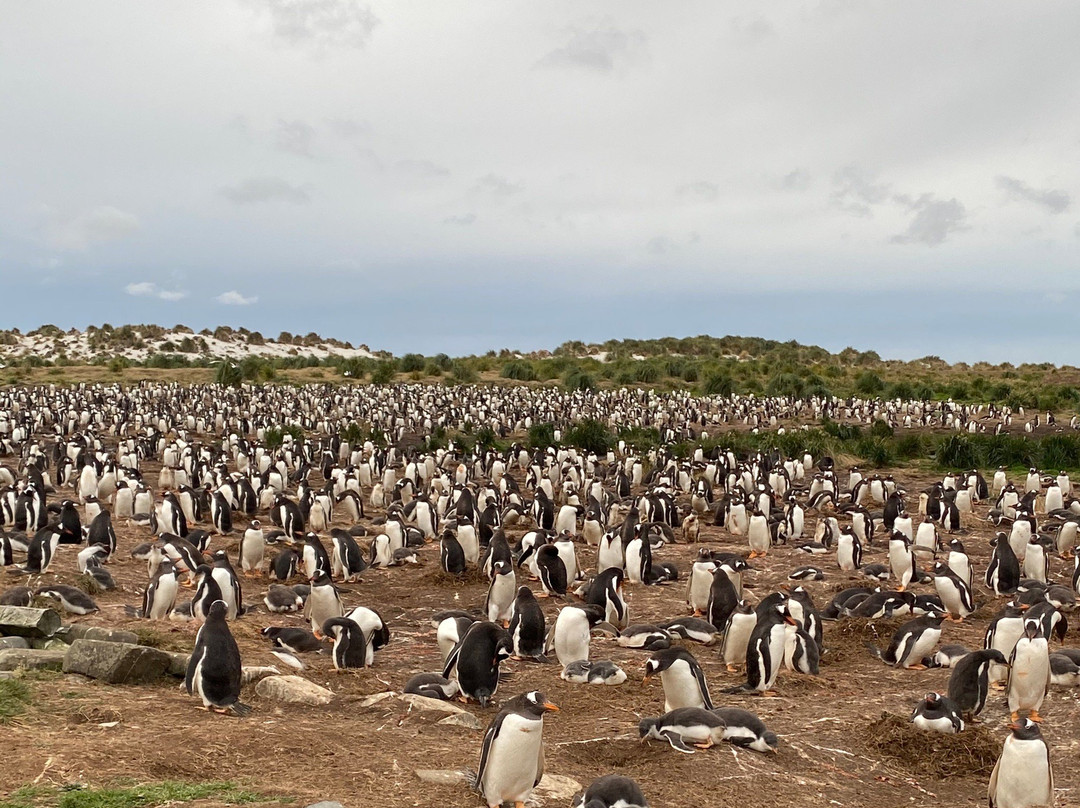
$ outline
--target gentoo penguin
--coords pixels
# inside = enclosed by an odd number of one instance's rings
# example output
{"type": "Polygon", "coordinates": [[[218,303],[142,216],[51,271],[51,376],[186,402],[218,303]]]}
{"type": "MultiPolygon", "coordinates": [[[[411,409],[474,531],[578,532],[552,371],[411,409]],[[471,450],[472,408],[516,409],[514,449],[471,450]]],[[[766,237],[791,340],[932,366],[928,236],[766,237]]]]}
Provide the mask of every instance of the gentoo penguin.
{"type": "Polygon", "coordinates": [[[296,612],[303,609],[304,599],[293,588],[279,584],[271,584],[263,600],[269,612],[280,613],[296,612]]]}
{"type": "Polygon", "coordinates": [[[441,700],[448,700],[453,698],[459,693],[456,682],[449,680],[437,673],[420,673],[412,677],[403,688],[403,693],[418,695],[441,700]]]}
{"type": "MultiPolygon", "coordinates": [[[[214,603],[219,601],[224,602],[220,586],[214,576],[212,567],[206,563],[196,567],[195,574],[196,589],[191,602],[191,613],[194,618],[208,618],[210,608],[214,603]]],[[[229,607],[226,603],[226,615],[229,607]]]]}
{"type": "Polygon", "coordinates": [[[903,592],[913,579],[916,574],[917,566],[915,555],[911,548],[911,543],[909,537],[895,530],[890,536],[888,546],[888,556],[892,576],[898,581],[898,591],[903,592]]]}
{"type": "Polygon", "coordinates": [[[554,624],[548,650],[553,650],[560,664],[564,666],[576,661],[588,660],[592,628],[602,628],[617,634],[617,629],[605,620],[605,610],[603,606],[595,604],[567,606],[560,610],[554,624]]]}
{"type": "Polygon", "coordinates": [[[660,676],[665,696],[665,713],[684,707],[697,707],[712,710],[712,703],[703,671],[696,659],[687,650],[680,648],[669,648],[654,653],[646,663],[644,681],[648,681],[654,675],[660,676]]]}
{"type": "Polygon", "coordinates": [[[445,530],[440,538],[440,567],[449,574],[457,576],[464,574],[466,567],[466,558],[462,547],[457,538],[452,531],[445,530]]]}
{"type": "Polygon", "coordinates": [[[766,694],[770,692],[783,662],[786,637],[786,625],[797,624],[789,610],[788,597],[781,592],[768,609],[758,609],[756,624],[751,634],[746,653],[746,666],[747,682],[743,685],[731,688],[729,692],[746,692],[766,694]]]}
{"type": "Polygon", "coordinates": [[[940,638],[941,632],[941,623],[945,617],[945,613],[933,611],[905,623],[896,630],[888,647],[884,652],[867,642],[867,646],[873,654],[888,664],[900,668],[922,670],[928,666],[923,662],[930,655],[940,638]]]}
{"type": "Polygon", "coordinates": [[[228,607],[227,618],[231,620],[243,613],[242,591],[239,579],[232,566],[225,550],[219,550],[213,554],[212,573],[221,590],[222,596],[228,607]]]}
{"type": "Polygon", "coordinates": [[[64,585],[50,585],[38,589],[35,594],[40,597],[46,597],[57,600],[60,604],[64,611],[74,614],[84,615],[99,611],[99,608],[90,596],[76,587],[64,585]]]}
{"type": "Polygon", "coordinates": [[[0,593],[0,605],[7,606],[19,606],[26,607],[30,605],[33,599],[33,591],[26,587],[18,586],[9,588],[0,593]]]}
{"type": "Polygon", "coordinates": [[[537,550],[536,557],[539,576],[543,590],[539,597],[549,597],[553,595],[562,597],[566,595],[568,586],[567,569],[556,546],[548,543],[537,550]]]}
{"type": "Polygon", "coordinates": [[[328,619],[344,616],[344,608],[338,591],[326,571],[320,570],[311,582],[311,590],[305,602],[304,617],[310,621],[312,629],[316,637],[320,637],[321,627],[328,619]]]}
{"type": "Polygon", "coordinates": [[[599,605],[604,608],[604,620],[619,629],[624,629],[629,625],[630,615],[629,607],[622,595],[622,587],[624,574],[622,568],[608,568],[594,578],[587,588],[585,594],[585,599],[587,603],[599,605]]]}
{"type": "Polygon", "coordinates": [[[158,620],[165,619],[174,606],[178,590],[178,578],[172,563],[166,559],[161,562],[157,571],[145,590],[143,598],[142,618],[158,620]]]}
{"type": "Polygon", "coordinates": [[[767,516],[755,508],[750,517],[747,530],[748,543],[751,551],[748,558],[753,559],[766,556],[772,543],[772,539],[767,516]]]}
{"type": "Polygon", "coordinates": [[[707,749],[722,742],[726,725],[723,719],[710,710],[697,707],[687,707],[668,712],[658,718],[642,718],[639,723],[639,734],[642,739],[651,738],[666,741],[676,750],[688,754],[694,753],[691,746],[703,749],[707,749]]]}
{"type": "Polygon", "coordinates": [[[788,669],[813,676],[819,675],[820,647],[815,639],[804,629],[797,625],[787,624],[785,628],[784,664],[788,669]]]}
{"type": "Polygon", "coordinates": [[[935,653],[932,658],[933,663],[932,667],[947,668],[955,668],[958,662],[966,656],[971,653],[966,647],[960,644],[948,644],[940,647],[935,653]]]}
{"type": "Polygon", "coordinates": [[[706,612],[706,617],[717,630],[723,630],[732,612],[736,607],[740,599],[738,591],[728,572],[729,566],[725,564],[714,570],[706,612]]]}
{"type": "Polygon", "coordinates": [[[197,633],[194,648],[188,663],[185,679],[185,686],[189,695],[199,695],[205,708],[211,711],[230,712],[235,715],[244,716],[250,714],[252,708],[239,701],[241,686],[241,660],[238,647],[229,629],[226,619],[227,605],[219,599],[210,605],[205,621],[197,633]]]}
{"type": "Polygon", "coordinates": [[[965,720],[974,721],[985,705],[989,690],[989,669],[991,664],[1006,665],[1008,659],[998,650],[992,649],[974,651],[965,655],[954,665],[948,684],[948,697],[957,706],[965,720]]]}
{"type": "Polygon", "coordinates": [[[745,663],[748,644],[757,622],[757,611],[745,600],[740,600],[730,615],[723,631],[723,641],[721,647],[721,658],[725,663],[729,672],[735,672],[738,665],[745,663]]]}
{"type": "Polygon", "coordinates": [[[221,491],[217,491],[213,495],[210,502],[210,507],[211,519],[215,529],[220,535],[226,535],[232,532],[232,508],[227,498],[221,491]]]}
{"type": "Polygon", "coordinates": [[[964,723],[957,705],[950,699],[935,692],[930,692],[916,705],[909,720],[919,729],[946,734],[955,734],[964,730],[964,723]]]}
{"type": "Polygon", "coordinates": [[[565,533],[560,534],[553,545],[557,550],[566,570],[568,584],[572,583],[584,577],[577,559],[575,547],[571,534],[565,533]]]}
{"type": "Polygon", "coordinates": [[[513,650],[513,656],[520,659],[529,658],[544,661],[544,651],[546,636],[546,627],[544,614],[530,588],[524,585],[519,587],[511,609],[511,616],[508,630],[513,650]]]}
{"type": "Polygon", "coordinates": [[[1074,659],[1067,655],[1059,653],[1051,653],[1049,657],[1051,672],[1051,684],[1057,686],[1075,687],[1080,685],[1080,667],[1074,659]]]}
{"type": "Polygon", "coordinates": [[[389,644],[391,637],[390,629],[377,610],[362,606],[357,606],[344,615],[359,625],[364,633],[367,644],[368,666],[372,666],[374,652],[380,650],[389,644]]]}
{"type": "Polygon", "coordinates": [[[707,611],[713,576],[717,568],[717,563],[713,558],[710,550],[703,548],[698,552],[698,557],[693,564],[687,581],[686,600],[688,606],[695,616],[701,616],[707,611]]]}
{"type": "Polygon", "coordinates": [[[359,580],[360,574],[367,568],[368,564],[360,547],[353,536],[348,531],[335,528],[331,530],[331,566],[333,573],[339,576],[344,582],[354,582],[359,580]]]}
{"type": "Polygon", "coordinates": [[[668,631],[672,634],[676,634],[684,639],[706,645],[713,645],[717,641],[720,632],[706,620],[690,616],[672,619],[658,623],[658,628],[668,631]]]}
{"type": "Polygon", "coordinates": [[[817,581],[824,580],[825,576],[824,571],[817,567],[811,566],[800,566],[791,572],[788,576],[788,580],[807,581],[817,581]]]}
{"type": "Polygon", "coordinates": [[[1018,720],[1020,711],[1028,712],[1028,718],[1037,723],[1042,722],[1038,712],[1045,698],[1051,677],[1048,643],[1037,620],[1024,619],[1024,633],[1017,642],[1009,659],[1010,668],[1007,689],[1007,701],[1013,723],[1018,720]]]}
{"type": "Polygon", "coordinates": [[[958,539],[952,538],[948,543],[949,552],[946,563],[957,575],[967,583],[969,590],[973,585],[973,576],[971,563],[965,551],[964,545],[958,539]]]}
{"type": "Polygon", "coordinates": [[[262,629],[261,634],[269,639],[274,647],[283,649],[293,654],[312,653],[322,653],[325,649],[324,643],[315,637],[313,633],[306,629],[297,627],[278,627],[270,626],[262,629]]]}
{"type": "Polygon", "coordinates": [[[637,525],[634,530],[633,536],[625,543],[625,566],[628,583],[649,583],[651,579],[652,553],[650,542],[641,525],[637,525]]]}
{"type": "Polygon", "coordinates": [[[671,647],[673,634],[652,624],[639,624],[630,626],[621,631],[616,641],[620,646],[653,651],[657,651],[671,647]]]}
{"type": "MultiPolygon", "coordinates": [[[[1024,623],[1023,608],[1014,601],[1005,604],[1002,611],[991,621],[984,635],[984,648],[996,650],[1007,659],[1011,656],[1017,642],[1024,633],[1024,623]]],[[[1007,679],[1008,670],[1007,663],[992,662],[989,668],[989,681],[994,684],[1007,679]]]]}
{"type": "Polygon", "coordinates": [[[632,779],[616,774],[610,774],[601,777],[591,783],[585,791],[576,797],[573,808],[648,808],[648,803],[639,786],[632,779]]]}
{"type": "Polygon", "coordinates": [[[858,570],[862,564],[862,544],[858,537],[849,526],[845,525],[842,529],[837,541],[837,561],[839,568],[843,571],[852,572],[858,570]]]}
{"type": "Polygon", "coordinates": [[[369,664],[369,658],[366,639],[363,631],[357,623],[347,617],[337,617],[326,620],[323,624],[321,630],[322,635],[333,638],[332,660],[335,668],[338,672],[352,668],[363,668],[369,664]]]}
{"type": "Polygon", "coordinates": [[[1011,734],[1006,738],[1000,755],[991,775],[988,788],[988,808],[1030,808],[1034,806],[1051,806],[1054,802],[1054,781],[1049,751],[1037,723],[1027,719],[1010,723],[1011,734]]]}
{"type": "Polygon", "coordinates": [[[53,525],[47,525],[37,531],[34,536],[28,544],[26,561],[22,568],[24,572],[31,574],[46,573],[55,557],[60,538],[60,534],[53,525]]]}
{"type": "Polygon", "coordinates": [[[967,582],[953,571],[948,565],[941,562],[936,562],[933,567],[934,585],[944,607],[952,619],[961,621],[975,611],[975,605],[972,599],[972,594],[967,582]]]}
{"type": "Polygon", "coordinates": [[[517,591],[516,578],[512,563],[500,560],[493,565],[491,582],[488,589],[484,609],[488,620],[506,627],[509,623],[517,591]]]}
{"type": "Polygon", "coordinates": [[[115,531],[111,521],[111,513],[107,510],[101,510],[90,523],[87,533],[87,544],[107,548],[106,559],[115,554],[117,542],[115,531]]]}
{"type": "Polygon", "coordinates": [[[1022,573],[1025,578],[1035,580],[1045,584],[1049,574],[1049,550],[1042,544],[1038,535],[1032,535],[1028,542],[1022,565],[1022,573]]]}
{"type": "Polygon", "coordinates": [[[487,706],[497,690],[499,682],[499,664],[513,653],[512,641],[506,631],[495,624],[487,621],[478,621],[469,626],[461,640],[450,653],[446,660],[442,674],[447,679],[453,678],[458,684],[462,701],[476,701],[483,707],[487,706]]]}
{"type": "Polygon", "coordinates": [[[1005,533],[999,532],[991,542],[993,552],[985,573],[985,582],[987,587],[997,594],[1002,595],[1014,593],[1021,579],[1020,568],[1020,563],[1011,546],[1005,533]]]}
{"type": "Polygon", "coordinates": [[[616,686],[626,681],[627,677],[625,672],[613,662],[608,660],[591,662],[587,660],[580,660],[567,664],[560,675],[563,680],[573,683],[616,686]]]}
{"type": "Polygon", "coordinates": [[[262,566],[265,553],[265,539],[258,520],[252,520],[241,538],[239,552],[241,569],[247,577],[253,575],[262,576],[262,566]]]}
{"type": "Polygon", "coordinates": [[[285,582],[297,574],[300,558],[296,552],[291,549],[285,548],[275,557],[272,563],[272,574],[275,579],[280,582],[285,582]]]}
{"type": "Polygon", "coordinates": [[[776,734],[768,730],[765,724],[755,713],[739,708],[724,707],[712,709],[712,712],[723,720],[725,727],[723,735],[724,740],[736,746],[747,748],[763,753],[776,752],[779,744],[776,734]]]}
{"type": "Polygon", "coordinates": [[[498,808],[505,802],[511,802],[521,808],[543,776],[544,768],[543,741],[543,718],[546,712],[558,711],[558,707],[550,702],[538,691],[530,691],[507,702],[488,728],[483,739],[480,762],[475,781],[475,789],[482,797],[487,808],[498,808]]]}

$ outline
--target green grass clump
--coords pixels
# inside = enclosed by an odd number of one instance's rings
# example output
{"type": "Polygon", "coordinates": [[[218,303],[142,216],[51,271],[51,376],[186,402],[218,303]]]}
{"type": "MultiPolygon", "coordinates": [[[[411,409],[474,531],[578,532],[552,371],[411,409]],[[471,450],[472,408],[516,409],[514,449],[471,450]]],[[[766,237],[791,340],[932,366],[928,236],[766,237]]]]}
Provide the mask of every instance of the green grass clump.
{"type": "Polygon", "coordinates": [[[189,803],[198,800],[211,799],[229,805],[241,805],[268,801],[268,797],[257,792],[245,789],[230,781],[215,781],[199,783],[176,781],[165,781],[157,783],[135,784],[120,784],[110,787],[96,788],[70,787],[58,789],[44,786],[25,786],[15,791],[5,801],[0,801],[0,808],[43,808],[47,806],[59,808],[139,808],[189,803]]]}
{"type": "Polygon", "coordinates": [[[0,680],[0,724],[6,723],[16,716],[22,714],[31,700],[30,689],[24,682],[14,679],[0,680]]]}

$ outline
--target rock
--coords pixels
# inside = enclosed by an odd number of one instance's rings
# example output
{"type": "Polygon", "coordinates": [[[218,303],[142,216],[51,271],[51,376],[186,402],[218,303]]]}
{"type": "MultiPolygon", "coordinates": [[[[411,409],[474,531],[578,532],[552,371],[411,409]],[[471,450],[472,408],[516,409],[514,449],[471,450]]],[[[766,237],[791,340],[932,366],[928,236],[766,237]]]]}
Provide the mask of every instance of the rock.
{"type": "Polygon", "coordinates": [[[14,679],[16,675],[12,672],[4,671],[0,671],[0,681],[14,679]]]}
{"type": "Polygon", "coordinates": [[[50,637],[60,629],[62,621],[59,613],[51,609],[39,609],[26,607],[8,606],[0,606],[0,635],[25,637],[30,638],[41,638],[50,637]]]}
{"type": "Polygon", "coordinates": [[[69,644],[79,639],[83,639],[134,644],[139,644],[139,638],[137,634],[129,631],[114,629],[107,629],[96,626],[80,624],[72,624],[58,631],[58,636],[69,644]]]}
{"type": "Polygon", "coordinates": [[[398,697],[408,704],[414,709],[421,710],[435,711],[453,714],[458,714],[467,712],[466,710],[454,703],[437,699],[422,696],[414,694],[402,694],[398,697]]]}
{"type": "Polygon", "coordinates": [[[464,771],[456,770],[435,770],[419,769],[414,772],[420,780],[427,783],[438,785],[457,785],[467,783],[467,775],[464,771]]]}
{"type": "Polygon", "coordinates": [[[307,808],[345,808],[341,803],[334,801],[322,801],[305,806],[307,808]]]}
{"type": "Polygon", "coordinates": [[[291,675],[278,675],[265,678],[258,682],[255,692],[260,697],[282,702],[306,704],[314,706],[328,704],[334,697],[333,692],[317,685],[299,676],[291,675]]]}
{"type": "Polygon", "coordinates": [[[280,671],[276,667],[270,666],[243,666],[241,672],[241,685],[245,686],[252,683],[272,675],[280,675],[280,671]]]}
{"type": "Polygon", "coordinates": [[[12,649],[0,650],[0,671],[13,671],[20,668],[31,670],[48,670],[61,671],[65,655],[65,651],[51,650],[19,649],[12,649]]]}
{"type": "Polygon", "coordinates": [[[32,648],[40,650],[55,650],[66,651],[68,644],[56,637],[46,639],[33,639],[30,644],[32,648]]]}
{"type": "Polygon", "coordinates": [[[358,707],[363,708],[370,707],[388,698],[395,696],[396,694],[393,690],[380,693],[374,694],[365,698],[359,702],[358,707]]]}
{"type": "Polygon", "coordinates": [[[459,726],[474,730],[481,730],[484,726],[476,716],[467,712],[451,714],[435,722],[440,725],[453,726],[459,726]]]}
{"type": "Polygon", "coordinates": [[[133,644],[91,639],[76,639],[66,651],[62,670],[66,673],[77,673],[115,684],[134,684],[150,682],[167,673],[172,662],[167,654],[159,650],[133,644]]]}
{"type": "Polygon", "coordinates": [[[581,783],[570,777],[553,774],[545,773],[533,793],[533,797],[543,801],[559,805],[569,804],[575,795],[583,790],[581,783]]]}
{"type": "Polygon", "coordinates": [[[27,649],[31,647],[27,639],[20,637],[0,637],[0,650],[7,649],[27,649]]]}
{"type": "Polygon", "coordinates": [[[169,659],[169,666],[166,672],[168,675],[180,678],[185,678],[190,655],[178,652],[165,652],[169,659]]]}

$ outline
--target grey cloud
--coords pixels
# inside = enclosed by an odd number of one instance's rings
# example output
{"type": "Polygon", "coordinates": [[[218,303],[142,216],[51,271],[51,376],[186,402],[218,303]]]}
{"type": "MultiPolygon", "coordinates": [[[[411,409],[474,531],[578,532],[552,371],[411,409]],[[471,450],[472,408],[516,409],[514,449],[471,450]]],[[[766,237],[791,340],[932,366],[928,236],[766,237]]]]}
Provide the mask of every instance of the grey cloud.
{"type": "Polygon", "coordinates": [[[445,167],[428,160],[416,160],[409,159],[398,161],[394,167],[398,173],[420,179],[431,179],[449,176],[450,171],[445,167]]]}
{"type": "Polygon", "coordinates": [[[220,189],[220,194],[234,204],[239,205],[279,201],[291,204],[304,204],[310,201],[310,194],[302,187],[293,185],[279,178],[273,177],[249,178],[235,186],[224,187],[220,189]]]}
{"type": "Polygon", "coordinates": [[[1053,214],[1060,214],[1069,208],[1071,201],[1070,195],[1065,191],[1057,189],[1036,189],[1019,179],[1000,175],[995,180],[996,185],[1012,200],[1030,202],[1046,208],[1053,214]]]}
{"type": "Polygon", "coordinates": [[[719,194],[719,187],[717,183],[705,180],[680,186],[676,190],[676,195],[683,198],[696,198],[704,200],[715,200],[719,194]]]}
{"type": "Polygon", "coordinates": [[[466,214],[460,215],[450,216],[443,219],[443,223],[447,224],[463,226],[467,226],[472,224],[476,221],[477,217],[475,213],[470,212],[466,214]]]}
{"type": "Polygon", "coordinates": [[[885,202],[890,197],[890,185],[875,183],[872,176],[856,165],[848,165],[837,171],[833,178],[834,190],[831,196],[834,205],[850,213],[861,216],[869,216],[872,211],[871,206],[885,202]]]}
{"type": "Polygon", "coordinates": [[[188,294],[187,290],[173,289],[174,290],[163,289],[151,282],[139,282],[127,284],[124,288],[127,295],[138,297],[153,297],[168,302],[176,302],[185,298],[188,294]]]}
{"type": "Polygon", "coordinates": [[[966,223],[967,213],[964,205],[955,198],[940,201],[931,194],[925,194],[907,205],[914,214],[905,232],[894,236],[889,240],[893,243],[919,243],[931,246],[937,246],[945,242],[949,235],[969,229],[966,223]]]}
{"type": "Polygon", "coordinates": [[[669,254],[678,250],[678,245],[674,240],[666,236],[658,236],[651,239],[646,245],[646,249],[648,253],[659,256],[669,254]]]}
{"type": "Polygon", "coordinates": [[[367,121],[348,118],[332,118],[326,122],[334,133],[343,138],[350,140],[356,140],[371,133],[371,126],[367,121]]]}
{"type": "Polygon", "coordinates": [[[473,193],[501,197],[508,197],[522,192],[525,187],[523,183],[515,182],[494,173],[489,173],[478,180],[473,188],[473,193]]]}
{"type": "Polygon", "coordinates": [[[737,18],[733,19],[731,24],[734,32],[738,35],[750,41],[758,41],[766,38],[775,35],[776,31],[775,27],[767,19],[760,17],[749,19],[737,18]]]}
{"type": "Polygon", "coordinates": [[[313,147],[316,131],[311,125],[301,120],[288,121],[279,120],[274,132],[274,139],[275,147],[281,151],[307,157],[313,157],[313,147]]]}
{"type": "Polygon", "coordinates": [[[320,51],[331,47],[362,48],[368,43],[379,21],[369,7],[354,0],[254,0],[250,4],[269,19],[274,35],[288,44],[298,46],[308,46],[320,51]]]}
{"type": "Polygon", "coordinates": [[[123,238],[137,231],[141,226],[138,217],[133,214],[108,205],[85,209],[69,216],[59,216],[47,208],[50,220],[46,227],[48,243],[55,249],[65,251],[84,251],[94,245],[123,238]]]}
{"type": "Polygon", "coordinates": [[[809,174],[805,171],[801,169],[795,169],[784,176],[781,180],[780,185],[783,190],[798,191],[806,190],[810,185],[811,179],[809,174]]]}
{"type": "Polygon", "coordinates": [[[597,72],[606,73],[635,64],[644,59],[646,54],[647,38],[644,33],[638,30],[623,31],[606,21],[590,28],[574,27],[570,29],[568,42],[564,46],[551,51],[538,61],[538,66],[545,67],[582,69],[597,72]]]}

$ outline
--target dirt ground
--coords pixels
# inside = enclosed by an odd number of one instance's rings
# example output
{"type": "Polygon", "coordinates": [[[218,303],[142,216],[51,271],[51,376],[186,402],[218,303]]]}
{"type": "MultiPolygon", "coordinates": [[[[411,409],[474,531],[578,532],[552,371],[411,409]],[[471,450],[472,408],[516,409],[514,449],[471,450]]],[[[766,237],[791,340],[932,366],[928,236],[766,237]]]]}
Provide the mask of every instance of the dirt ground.
{"type": "MultiPolygon", "coordinates": [[[[415,672],[438,670],[441,662],[429,618],[441,609],[481,607],[486,584],[448,581],[439,570],[437,545],[427,547],[421,565],[365,572],[362,583],[341,586],[345,605],[378,608],[393,630],[391,644],[377,654],[374,668],[337,675],[328,656],[306,655],[304,676],[338,694],[327,707],[283,706],[260,699],[250,687],[243,696],[256,710],[246,720],[208,714],[171,679],[151,686],[112,686],[70,675],[29,676],[34,700],[27,713],[1,729],[0,795],[32,781],[59,786],[71,783],[103,784],[119,779],[233,780],[302,805],[324,798],[350,806],[477,806],[480,799],[463,787],[420,783],[414,770],[476,768],[483,732],[435,723],[443,714],[409,711],[395,698],[362,708],[363,697],[401,688],[415,672]]],[[[764,755],[727,746],[683,756],[660,742],[639,743],[637,720],[662,713],[663,695],[659,680],[641,683],[646,652],[620,648],[611,638],[594,638],[591,658],[616,660],[630,679],[619,687],[575,685],[561,681],[559,665],[508,661],[503,668],[511,674],[497,693],[499,701],[536,688],[563,708],[545,719],[546,770],[587,783],[614,771],[635,778],[653,806],[904,806],[932,801],[935,806],[984,805],[988,770],[936,766],[935,756],[954,754],[927,735],[925,748],[880,747],[882,713],[906,717],[921,694],[946,688],[949,670],[905,671],[885,667],[861,647],[865,636],[886,645],[896,620],[876,624],[825,623],[825,652],[820,679],[782,671],[774,697],[727,696],[719,691],[741,680],[725,670],[716,647],[689,646],[703,666],[717,705],[755,710],[782,739],[778,755],[764,755]]],[[[143,631],[168,650],[190,650],[197,626],[126,618],[123,605],[137,605],[146,579],[146,563],[128,558],[129,548],[148,538],[148,528],[118,520],[120,550],[110,567],[121,589],[97,596],[102,612],[69,621],[143,631]]],[[[1080,778],[1075,769],[1080,725],[1076,691],[1054,688],[1041,713],[1055,764],[1058,805],[1080,804],[1080,778]]],[[[865,582],[836,568],[834,555],[812,558],[790,547],[778,547],[753,565],[759,570],[746,577],[753,601],[777,589],[795,567],[812,562],[826,570],[826,580],[804,584],[821,609],[839,589],[865,582]]],[[[246,665],[280,665],[259,633],[265,625],[305,625],[299,616],[270,615],[261,609],[231,624],[246,665]]],[[[683,582],[656,587],[628,586],[633,624],[686,614],[683,582]]],[[[980,611],[962,624],[945,623],[942,641],[980,648],[984,627],[1003,602],[977,584],[980,611]]],[[[962,536],[980,582],[995,529],[982,519],[986,504],[965,521],[962,536]]],[[[1001,694],[993,694],[977,731],[1003,742],[1008,718],[1001,694]]],[[[75,548],[66,547],[42,582],[75,583],[75,548]]],[[[898,469],[893,474],[907,490],[909,510],[917,510],[917,491],[931,482],[932,475],[898,469]]],[[[655,557],[687,571],[698,548],[680,544],[658,550],[655,557]]],[[[748,552],[745,540],[706,526],[701,539],[716,548],[748,552]]],[[[260,603],[266,583],[244,580],[244,602],[260,603]]],[[[884,540],[879,536],[863,563],[886,562],[884,540]]],[[[1051,574],[1068,585],[1071,567],[1055,557],[1051,574]]],[[[579,544],[579,560],[587,570],[595,570],[595,551],[579,544]]],[[[229,540],[216,536],[211,546],[236,549],[237,533],[229,540]]],[[[497,711],[468,707],[486,725],[497,711]]],[[[26,582],[7,572],[0,577],[3,588],[26,582]]],[[[559,605],[542,600],[549,621],[559,605]]],[[[146,464],[147,480],[157,480],[157,466],[146,464]]],[[[1080,646],[1072,627],[1066,643],[1080,646]]],[[[514,540],[524,529],[507,529],[514,540]]]]}

